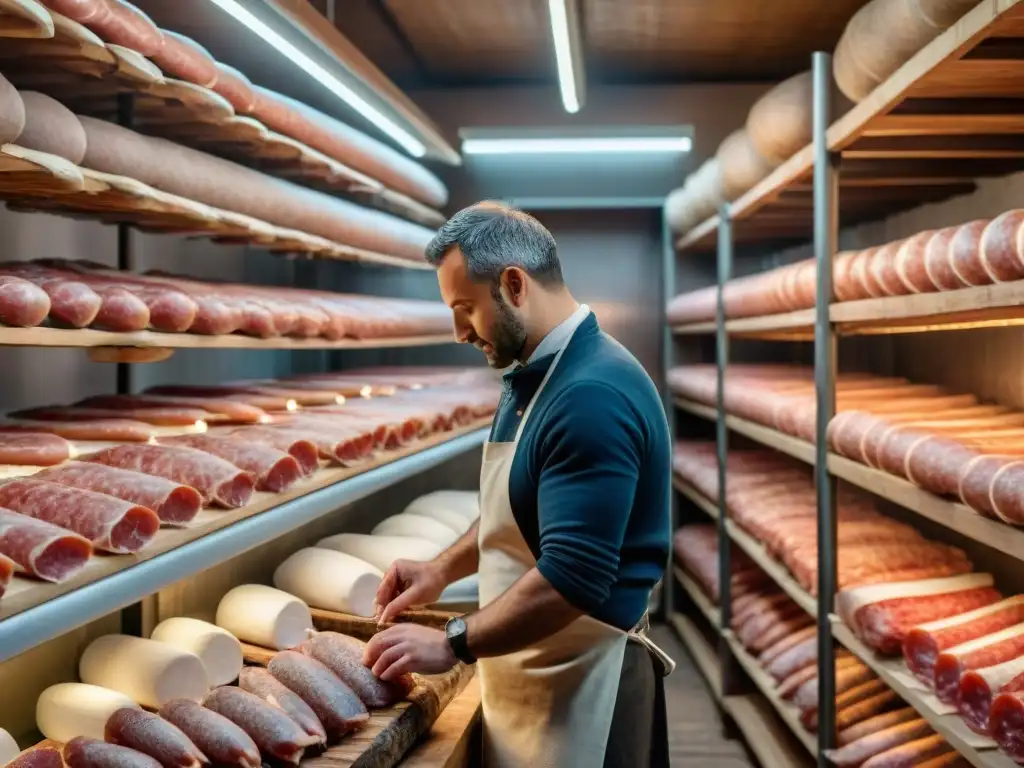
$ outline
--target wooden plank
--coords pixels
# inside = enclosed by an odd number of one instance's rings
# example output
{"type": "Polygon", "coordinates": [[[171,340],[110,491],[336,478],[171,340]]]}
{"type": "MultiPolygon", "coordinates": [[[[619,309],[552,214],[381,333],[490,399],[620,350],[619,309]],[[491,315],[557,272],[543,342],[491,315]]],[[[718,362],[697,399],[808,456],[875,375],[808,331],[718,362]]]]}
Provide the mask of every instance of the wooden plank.
{"type": "Polygon", "coordinates": [[[783,700],[777,692],[776,683],[739,641],[731,630],[727,630],[724,636],[734,656],[757,688],[789,729],[798,742],[813,756],[817,754],[816,737],[803,728],[799,718],[799,710],[792,704],[783,700]]]}
{"type": "Polygon", "coordinates": [[[743,733],[750,748],[762,766],[774,768],[796,768],[813,764],[787,735],[777,727],[777,721],[768,704],[758,697],[750,696],[728,696],[723,699],[723,707],[729,713],[739,730],[743,733]]]}
{"type": "Polygon", "coordinates": [[[690,654],[699,671],[705,680],[715,700],[721,703],[722,695],[722,679],[720,662],[716,650],[706,639],[694,622],[689,617],[675,611],[669,617],[669,622],[690,654]]]}
{"type": "Polygon", "coordinates": [[[719,516],[719,512],[717,504],[709,499],[690,484],[677,475],[673,474],[673,484],[674,488],[691,501],[711,518],[717,520],[719,516]]]}
{"type": "Polygon", "coordinates": [[[938,733],[942,735],[964,758],[977,768],[1012,768],[1016,764],[1005,755],[994,750],[975,748],[977,738],[957,715],[940,715],[924,701],[923,692],[907,683],[908,674],[902,660],[884,659],[877,656],[857,638],[838,617],[832,616],[832,628],[835,639],[859,658],[867,665],[908,704],[918,711],[938,733]]]}
{"type": "Polygon", "coordinates": [[[719,631],[721,624],[720,611],[704,593],[694,580],[678,565],[674,565],[674,574],[698,608],[716,630],[719,631]]]}
{"type": "MultiPolygon", "coordinates": [[[[813,465],[815,458],[815,449],[811,443],[784,434],[778,431],[732,415],[726,415],[726,424],[731,430],[744,435],[766,446],[813,465]]],[[[715,408],[677,397],[673,401],[677,408],[711,421],[717,420],[715,408]]]]}
{"type": "Polygon", "coordinates": [[[979,114],[968,111],[954,114],[894,114],[884,115],[874,120],[862,136],[869,137],[910,136],[961,136],[981,134],[1024,134],[1024,114],[979,114]]]}
{"type": "Polygon", "coordinates": [[[817,617],[817,600],[795,581],[784,566],[772,557],[761,543],[742,530],[731,520],[726,520],[726,526],[730,539],[734,542],[791,598],[807,613],[812,616],[817,617]]]}
{"type": "Polygon", "coordinates": [[[446,707],[423,739],[401,762],[401,768],[469,768],[477,763],[475,759],[479,752],[478,742],[482,710],[479,678],[474,676],[463,691],[446,707]]]}

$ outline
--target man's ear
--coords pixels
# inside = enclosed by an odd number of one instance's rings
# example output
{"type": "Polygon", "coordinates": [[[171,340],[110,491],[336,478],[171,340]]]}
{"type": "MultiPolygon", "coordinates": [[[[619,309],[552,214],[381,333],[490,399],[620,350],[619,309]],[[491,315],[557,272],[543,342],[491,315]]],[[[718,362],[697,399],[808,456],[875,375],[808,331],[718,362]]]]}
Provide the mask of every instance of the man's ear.
{"type": "Polygon", "coordinates": [[[501,280],[501,285],[504,290],[508,303],[517,308],[523,306],[528,288],[528,284],[525,272],[517,267],[509,267],[502,273],[501,280]]]}

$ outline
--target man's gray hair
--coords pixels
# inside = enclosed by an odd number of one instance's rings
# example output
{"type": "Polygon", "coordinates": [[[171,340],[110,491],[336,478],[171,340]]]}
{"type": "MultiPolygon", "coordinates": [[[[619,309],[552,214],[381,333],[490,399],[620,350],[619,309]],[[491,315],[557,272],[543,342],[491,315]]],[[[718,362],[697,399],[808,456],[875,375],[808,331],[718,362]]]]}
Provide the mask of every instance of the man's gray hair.
{"type": "Polygon", "coordinates": [[[496,283],[504,270],[510,267],[519,267],[543,285],[563,285],[563,278],[554,238],[542,224],[530,215],[501,203],[486,201],[463,209],[454,215],[442,226],[426,248],[426,260],[434,266],[439,266],[454,247],[458,247],[464,256],[470,278],[475,281],[496,283]]]}

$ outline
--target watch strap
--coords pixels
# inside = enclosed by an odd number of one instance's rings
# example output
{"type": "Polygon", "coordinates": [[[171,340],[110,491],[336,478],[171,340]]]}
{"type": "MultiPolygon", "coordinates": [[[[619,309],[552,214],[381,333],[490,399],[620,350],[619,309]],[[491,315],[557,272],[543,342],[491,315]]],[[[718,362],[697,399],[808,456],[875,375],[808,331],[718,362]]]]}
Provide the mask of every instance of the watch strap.
{"type": "Polygon", "coordinates": [[[465,622],[459,617],[453,617],[446,622],[445,633],[453,653],[458,660],[466,664],[471,664],[475,663],[477,659],[472,654],[469,649],[465,622]]]}

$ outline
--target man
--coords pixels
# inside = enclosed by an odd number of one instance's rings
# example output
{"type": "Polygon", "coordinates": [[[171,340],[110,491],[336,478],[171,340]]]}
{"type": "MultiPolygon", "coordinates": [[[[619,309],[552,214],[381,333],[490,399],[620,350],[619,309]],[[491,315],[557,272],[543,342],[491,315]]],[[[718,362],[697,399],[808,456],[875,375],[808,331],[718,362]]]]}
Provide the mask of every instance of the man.
{"type": "Polygon", "coordinates": [[[670,546],[670,436],[658,392],[640,365],[623,347],[601,332],[590,309],[577,303],[564,283],[553,237],[538,221],[521,212],[489,201],[461,210],[444,225],[427,248],[427,259],[437,267],[441,294],[453,312],[457,340],[477,346],[496,370],[519,364],[504,376],[504,392],[484,452],[480,490],[481,518],[466,535],[432,562],[397,561],[385,576],[377,596],[381,624],[411,606],[435,602],[446,585],[479,571],[480,609],[440,630],[404,623],[382,631],[368,645],[365,661],[385,681],[406,672],[441,673],[460,661],[478,664],[482,688],[485,767],[490,768],[637,768],[668,765],[662,678],[673,665],[646,637],[646,612],[651,590],[662,577],[670,546]]]}

